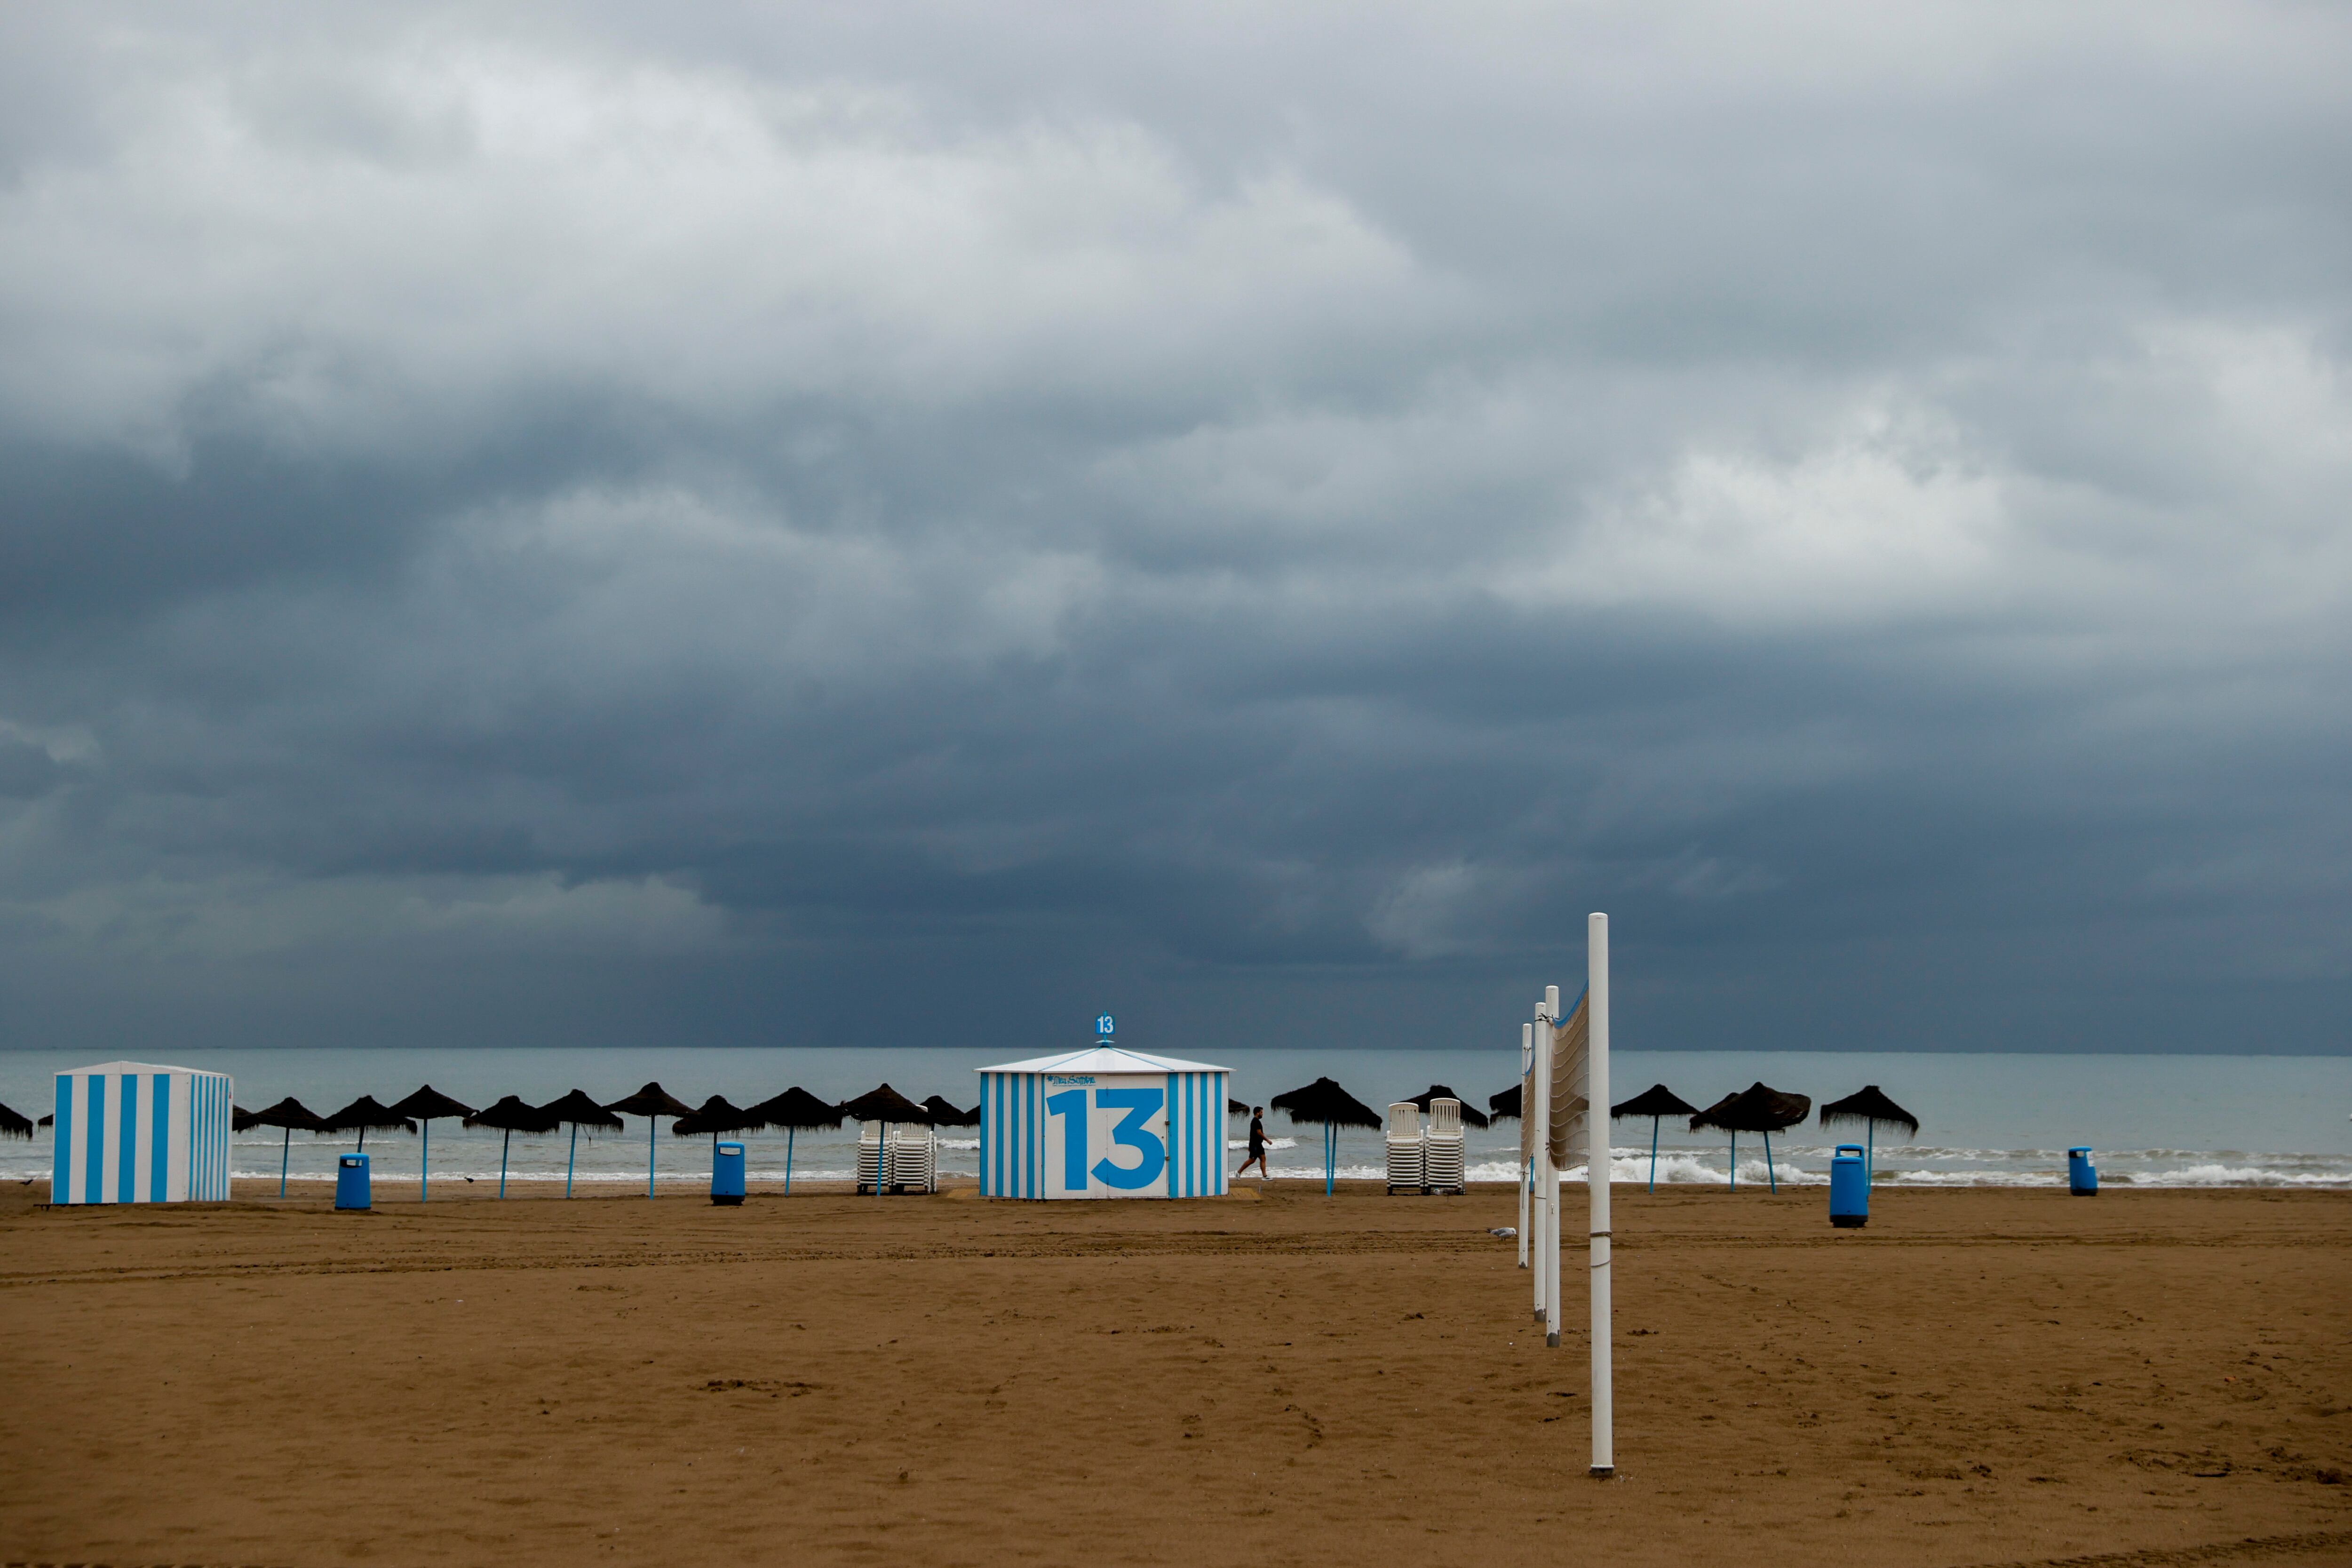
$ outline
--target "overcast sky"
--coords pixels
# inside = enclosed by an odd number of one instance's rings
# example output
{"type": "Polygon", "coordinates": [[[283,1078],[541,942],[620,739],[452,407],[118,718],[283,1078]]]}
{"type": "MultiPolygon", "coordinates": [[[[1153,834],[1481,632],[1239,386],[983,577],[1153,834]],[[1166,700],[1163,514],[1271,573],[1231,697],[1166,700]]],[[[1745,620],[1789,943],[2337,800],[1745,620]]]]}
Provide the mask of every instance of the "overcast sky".
{"type": "Polygon", "coordinates": [[[2346,1051],[2352,1033],[2352,10],[2327,5],[1379,6],[567,8],[7,7],[0,36],[0,1045],[155,1055],[225,1045],[1082,1044],[1105,1006],[1143,1048],[1331,1044],[1509,1047],[1539,985],[1581,980],[1585,911],[1612,914],[1621,1047],[2346,1051]]]}

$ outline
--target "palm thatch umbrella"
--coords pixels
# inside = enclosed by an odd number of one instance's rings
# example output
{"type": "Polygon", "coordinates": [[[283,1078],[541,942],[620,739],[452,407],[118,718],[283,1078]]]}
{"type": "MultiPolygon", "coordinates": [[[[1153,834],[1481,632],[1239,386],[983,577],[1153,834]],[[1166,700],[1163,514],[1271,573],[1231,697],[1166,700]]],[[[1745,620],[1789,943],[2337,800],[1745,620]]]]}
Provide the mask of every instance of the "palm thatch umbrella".
{"type": "Polygon", "coordinates": [[[1489,1097],[1488,1104],[1490,1117],[1495,1120],[1519,1119],[1522,1115],[1522,1086],[1515,1085],[1510,1089],[1489,1097]]]}
{"type": "MultiPolygon", "coordinates": [[[[932,1111],[907,1099],[885,1081],[874,1090],[845,1103],[839,1108],[845,1116],[880,1122],[877,1161],[887,1163],[889,1127],[893,1122],[930,1125],[932,1111]]],[[[887,1184],[880,1179],[882,1163],[878,1163],[874,1194],[879,1197],[887,1192],[887,1184]]],[[[853,1178],[853,1186],[863,1180],[862,1174],[853,1178]]]]}
{"type": "Polygon", "coordinates": [[[30,1140],[34,1134],[34,1122],[4,1104],[0,1104],[0,1136],[21,1138],[30,1140]]]}
{"type": "Polygon", "coordinates": [[[655,1135],[659,1119],[666,1116],[674,1118],[692,1115],[692,1108],[672,1097],[656,1081],[649,1081],[635,1094],[608,1104],[604,1108],[608,1111],[646,1116],[648,1121],[648,1199],[655,1197],[656,1153],[655,1135]]]}
{"type": "Polygon", "coordinates": [[[1770,1189],[1777,1194],[1777,1178],[1770,1154],[1769,1134],[1803,1121],[1812,1107],[1809,1097],[1775,1090],[1758,1081],[1746,1090],[1726,1097],[1704,1111],[1693,1115],[1689,1124],[1692,1132],[1712,1126],[1731,1133],[1731,1186],[1736,1189],[1736,1161],[1737,1133],[1740,1131],[1759,1131],[1764,1135],[1770,1189]]]}
{"type": "Polygon", "coordinates": [[[232,1108],[232,1133],[242,1132],[250,1129],[256,1122],[257,1113],[233,1103],[232,1108]]]}
{"type": "Polygon", "coordinates": [[[1478,1111],[1465,1100],[1448,1086],[1433,1085],[1428,1090],[1404,1102],[1412,1104],[1425,1115],[1429,1112],[1432,1102],[1437,1099],[1452,1099],[1460,1103],[1462,1118],[1467,1126],[1483,1130],[1491,1125],[1488,1116],[1478,1111]]]}
{"type": "Polygon", "coordinates": [[[715,1148],[719,1134],[758,1130],[766,1124],[755,1114],[734,1105],[719,1094],[709,1098],[703,1105],[674,1121],[673,1134],[682,1136],[710,1135],[715,1148]]]}
{"type": "Polygon", "coordinates": [[[247,1113],[247,1126],[278,1127],[285,1130],[281,1151],[281,1174],[280,1197],[286,1196],[288,1174],[290,1163],[290,1134],[296,1129],[320,1134],[334,1130],[327,1121],[308,1110],[297,1098],[287,1097],[276,1104],[258,1111],[247,1113]]]}
{"type": "Polygon", "coordinates": [[[1241,1100],[1228,1098],[1227,1115],[1246,1115],[1250,1113],[1251,1108],[1248,1104],[1241,1100]]]}
{"type": "Polygon", "coordinates": [[[1904,1129],[1906,1136],[1916,1137],[1921,1126],[1917,1119],[1885,1095],[1876,1085],[1866,1085],[1863,1089],[1842,1100],[1823,1104],[1819,1111],[1819,1124],[1825,1128],[1839,1122],[1866,1124],[1865,1163],[1866,1179],[1874,1179],[1874,1126],[1884,1124],[1904,1129]]]}
{"type": "Polygon", "coordinates": [[[392,1107],[395,1113],[414,1118],[424,1124],[424,1138],[420,1167],[420,1202],[429,1200],[429,1131],[431,1120],[445,1117],[464,1118],[473,1116],[476,1109],[435,1090],[428,1083],[392,1107]]]}
{"type": "Polygon", "coordinates": [[[1697,1110],[1681,1100],[1662,1084],[1654,1084],[1651,1089],[1629,1100],[1611,1107],[1612,1121],[1645,1114],[1651,1115],[1654,1121],[1653,1143],[1648,1191],[1654,1191],[1660,1120],[1666,1115],[1688,1116],[1698,1114],[1697,1110]]]}
{"type": "Polygon", "coordinates": [[[969,1111],[962,1110],[938,1094],[929,1097],[922,1102],[926,1110],[931,1113],[934,1126],[948,1127],[970,1127],[979,1125],[981,1116],[980,1108],[976,1106],[969,1111]]]}
{"type": "Polygon", "coordinates": [[[550,1126],[570,1125],[571,1136],[567,1158],[566,1197],[572,1197],[579,1132],[582,1126],[619,1130],[624,1126],[623,1121],[575,1087],[565,1095],[539,1108],[541,1114],[549,1118],[550,1126]]]}
{"type": "Polygon", "coordinates": [[[1275,1097],[1267,1103],[1288,1115],[1294,1125],[1320,1122],[1324,1129],[1324,1150],[1326,1160],[1327,1196],[1335,1189],[1338,1130],[1343,1125],[1380,1130],[1384,1124],[1380,1115],[1345,1090],[1339,1083],[1325,1075],[1310,1084],[1275,1097]]]}
{"type": "Polygon", "coordinates": [[[789,1195],[796,1131],[807,1129],[838,1128],[845,1115],[842,1107],[824,1101],[799,1086],[795,1086],[749,1109],[751,1113],[759,1116],[765,1126],[787,1131],[787,1160],[784,1192],[789,1195]]]}
{"type": "Polygon", "coordinates": [[[546,1110],[533,1106],[509,1093],[489,1107],[466,1117],[466,1127],[487,1127],[502,1131],[501,1162],[498,1197],[504,1198],[511,1137],[518,1131],[531,1135],[551,1132],[560,1121],[546,1110]]]}
{"type": "Polygon", "coordinates": [[[413,1134],[418,1131],[414,1121],[382,1105],[371,1096],[362,1095],[341,1110],[322,1119],[328,1131],[337,1132],[357,1131],[360,1135],[357,1147],[363,1150],[365,1134],[369,1130],[398,1130],[413,1134]]]}

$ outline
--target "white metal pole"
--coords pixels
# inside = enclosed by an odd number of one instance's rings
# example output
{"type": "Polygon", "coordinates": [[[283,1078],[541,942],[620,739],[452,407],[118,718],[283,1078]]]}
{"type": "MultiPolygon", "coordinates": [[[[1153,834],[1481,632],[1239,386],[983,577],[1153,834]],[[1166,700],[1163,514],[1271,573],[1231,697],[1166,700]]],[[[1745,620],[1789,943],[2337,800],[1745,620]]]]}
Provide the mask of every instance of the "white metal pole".
{"type": "MultiPolygon", "coordinates": [[[[1528,1156],[1520,1162],[1517,1235],[1518,1266],[1523,1268],[1529,1268],[1532,1244],[1530,1234],[1530,1199],[1532,1189],[1532,1149],[1528,1156]]],[[[1532,1114],[1532,1091],[1533,1025],[1522,1024],[1522,1055],[1520,1080],[1523,1127],[1532,1125],[1526,1119],[1532,1114]]]]}
{"type": "Polygon", "coordinates": [[[1605,913],[1594,912],[1588,921],[1589,1014],[1588,1098],[1590,1106],[1588,1148],[1589,1224],[1591,1254],[1591,1362],[1593,1477],[1605,1479],[1613,1475],[1613,1392],[1612,1342],[1612,1284],[1609,1130],[1610,1080],[1609,1073],[1610,1020],[1608,924],[1605,913]]]}
{"type": "MultiPolygon", "coordinates": [[[[1550,1050],[1539,1008],[1537,1020],[1529,1028],[1535,1043],[1534,1055],[1532,1126],[1534,1131],[1531,1220],[1536,1232],[1536,1246],[1533,1259],[1533,1320],[1548,1326],[1550,1321],[1546,1289],[1552,1272],[1546,1266],[1548,1217],[1553,1205],[1546,1185],[1551,1171],[1549,1153],[1550,1050]]],[[[1556,1191],[1556,1178],[1549,1184],[1556,1191]]]]}
{"type": "Polygon", "coordinates": [[[1545,1061],[1547,1131],[1544,1168],[1545,1226],[1544,1268],[1548,1277],[1546,1288],[1546,1347],[1554,1349],[1559,1344],[1562,1316],[1561,1288],[1559,1169],[1552,1158],[1550,1117],[1557,1048],[1555,1033],[1559,1015],[1559,994],[1558,986],[1548,986],[1538,1009],[1537,1031],[1540,1053],[1545,1061]]]}

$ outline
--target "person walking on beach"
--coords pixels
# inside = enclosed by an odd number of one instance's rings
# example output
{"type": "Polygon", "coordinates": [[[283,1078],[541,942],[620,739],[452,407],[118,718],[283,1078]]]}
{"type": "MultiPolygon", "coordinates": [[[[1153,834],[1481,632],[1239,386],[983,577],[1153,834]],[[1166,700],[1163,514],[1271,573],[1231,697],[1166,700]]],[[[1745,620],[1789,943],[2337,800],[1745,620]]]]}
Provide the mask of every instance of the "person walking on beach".
{"type": "Polygon", "coordinates": [[[1257,1164],[1261,1172],[1261,1180],[1270,1180],[1270,1172],[1265,1160],[1265,1141],[1263,1121],[1264,1106],[1253,1107],[1245,1160],[1235,1174],[1236,1178],[1246,1173],[1252,1163],[1257,1164]]]}

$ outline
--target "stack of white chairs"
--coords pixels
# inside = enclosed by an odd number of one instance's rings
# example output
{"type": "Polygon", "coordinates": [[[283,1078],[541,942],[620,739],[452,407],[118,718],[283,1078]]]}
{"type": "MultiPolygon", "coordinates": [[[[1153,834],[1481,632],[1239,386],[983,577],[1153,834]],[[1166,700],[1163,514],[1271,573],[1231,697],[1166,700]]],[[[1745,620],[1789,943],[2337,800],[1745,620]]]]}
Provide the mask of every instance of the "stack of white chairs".
{"type": "Polygon", "coordinates": [[[890,1183],[893,1192],[932,1193],[935,1189],[936,1167],[936,1137],[929,1125],[893,1124],[890,1134],[890,1183]]]}
{"type": "Polygon", "coordinates": [[[1432,1100],[1423,1155],[1424,1190],[1433,1193],[1462,1193],[1465,1190],[1465,1139],[1461,1102],[1455,1099],[1439,1098],[1432,1100]]]}
{"type": "Polygon", "coordinates": [[[885,1169],[881,1122],[862,1120],[859,1125],[856,1190],[861,1194],[876,1193],[877,1186],[890,1193],[930,1193],[936,1191],[936,1145],[933,1129],[920,1124],[891,1123],[888,1130],[887,1163],[885,1169]]]}
{"type": "Polygon", "coordinates": [[[1387,1192],[1392,1195],[1401,1188],[1419,1194],[1424,1187],[1424,1140],[1421,1130],[1419,1108],[1410,1101],[1400,1101],[1389,1106],[1386,1133],[1386,1159],[1387,1192]]]}

